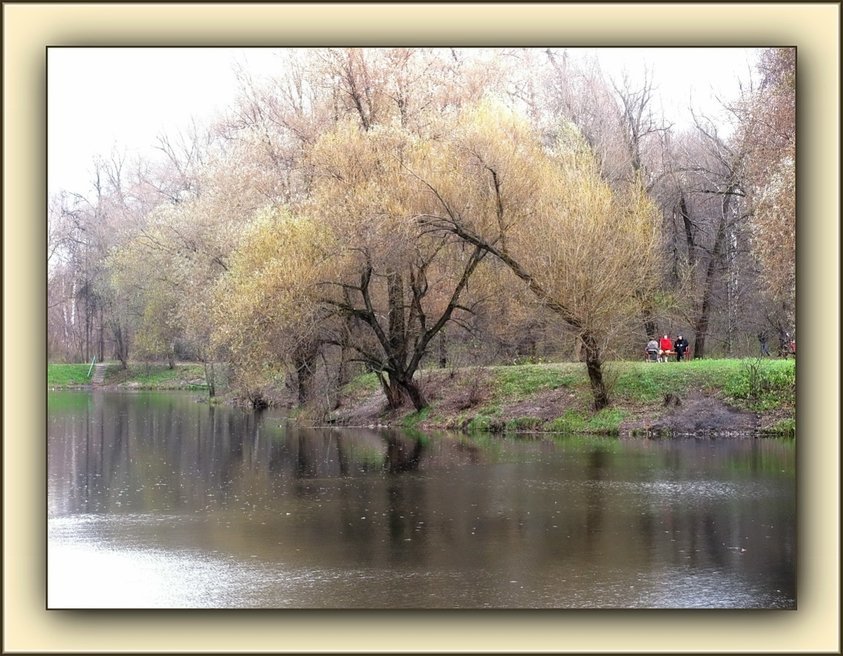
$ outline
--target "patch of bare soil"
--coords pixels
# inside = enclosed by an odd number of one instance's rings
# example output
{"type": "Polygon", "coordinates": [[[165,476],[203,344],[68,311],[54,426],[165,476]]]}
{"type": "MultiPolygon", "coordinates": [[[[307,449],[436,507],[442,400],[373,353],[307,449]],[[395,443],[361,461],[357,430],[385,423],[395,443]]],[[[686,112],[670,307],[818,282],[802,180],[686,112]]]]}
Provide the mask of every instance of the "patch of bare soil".
{"type": "Polygon", "coordinates": [[[541,391],[526,399],[504,406],[501,413],[506,420],[526,417],[534,417],[547,422],[562,416],[568,409],[577,406],[577,398],[574,392],[564,387],[541,391]]]}
{"type": "Polygon", "coordinates": [[[438,372],[424,381],[424,392],[430,402],[435,403],[437,413],[446,417],[460,414],[482,405],[492,397],[492,377],[489,372],[478,369],[460,371],[438,372]]]}
{"type": "Polygon", "coordinates": [[[377,390],[364,397],[356,398],[352,401],[345,399],[341,405],[329,414],[328,422],[348,426],[374,426],[389,423],[384,416],[388,411],[388,405],[382,390],[377,390]]]}
{"type": "Polygon", "coordinates": [[[651,420],[641,419],[626,422],[622,427],[622,432],[631,432],[642,431],[655,435],[673,435],[673,436],[706,434],[711,435],[741,435],[754,433],[759,427],[759,417],[756,413],[737,409],[729,406],[718,398],[699,395],[682,399],[675,397],[668,399],[662,407],[662,415],[651,420]]]}

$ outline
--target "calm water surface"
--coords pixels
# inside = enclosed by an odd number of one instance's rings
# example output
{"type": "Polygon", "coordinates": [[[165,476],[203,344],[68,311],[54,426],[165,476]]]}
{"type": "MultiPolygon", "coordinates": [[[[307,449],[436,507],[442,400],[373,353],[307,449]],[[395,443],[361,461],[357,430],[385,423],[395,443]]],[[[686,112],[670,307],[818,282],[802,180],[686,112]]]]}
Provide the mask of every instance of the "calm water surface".
{"type": "Polygon", "coordinates": [[[628,440],[582,436],[467,437],[353,429],[307,430],[286,422],[281,416],[207,405],[191,394],[51,392],[48,403],[48,607],[57,608],[796,608],[795,442],[766,439],[628,440]]]}

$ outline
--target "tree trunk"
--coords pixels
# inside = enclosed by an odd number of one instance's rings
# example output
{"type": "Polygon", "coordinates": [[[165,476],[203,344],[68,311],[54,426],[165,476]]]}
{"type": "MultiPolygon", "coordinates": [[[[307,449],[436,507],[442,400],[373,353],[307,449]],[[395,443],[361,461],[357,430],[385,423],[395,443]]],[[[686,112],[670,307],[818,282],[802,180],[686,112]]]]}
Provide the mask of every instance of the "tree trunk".
{"type": "Polygon", "coordinates": [[[116,356],[119,360],[121,369],[126,370],[128,367],[128,346],[126,337],[121,327],[118,322],[114,327],[113,331],[115,342],[116,356]]]}
{"type": "Polygon", "coordinates": [[[105,339],[104,334],[105,332],[103,320],[103,310],[104,309],[100,308],[99,315],[99,330],[98,359],[100,362],[104,362],[105,344],[105,339]]]}
{"type": "Polygon", "coordinates": [[[413,379],[402,375],[397,375],[390,372],[387,381],[381,377],[381,383],[388,402],[389,408],[394,410],[400,408],[404,405],[405,399],[409,399],[413,405],[415,410],[419,411],[428,405],[426,399],[421,389],[413,379]]]}
{"type": "Polygon", "coordinates": [[[411,379],[407,379],[402,382],[401,385],[404,391],[412,403],[416,411],[420,411],[427,406],[427,401],[420,387],[411,379]]]}
{"type": "Polygon", "coordinates": [[[212,362],[203,361],[206,381],[208,388],[209,398],[215,398],[215,375],[214,366],[212,362]]]}
{"type": "MultiPolygon", "coordinates": [[[[329,395],[328,404],[331,409],[335,409],[339,406],[340,400],[340,391],[349,381],[347,348],[343,345],[340,349],[340,354],[339,361],[337,366],[333,384],[329,386],[329,395]]],[[[326,359],[323,363],[326,369],[326,376],[329,369],[326,359]]]]}
{"type": "Polygon", "coordinates": [[[701,359],[705,357],[705,345],[708,329],[713,295],[717,269],[722,257],[723,247],[726,235],[726,225],[729,206],[733,189],[731,186],[724,197],[721,216],[719,223],[711,256],[708,263],[704,285],[702,302],[699,316],[695,326],[695,343],[693,353],[693,359],[701,359]]]}
{"type": "Polygon", "coordinates": [[[643,322],[646,339],[654,338],[657,334],[657,328],[654,316],[653,315],[652,308],[649,303],[645,302],[644,304],[643,317],[643,322]]]}
{"type": "Polygon", "coordinates": [[[299,348],[295,354],[294,365],[296,369],[297,379],[297,398],[300,405],[305,404],[310,398],[313,378],[315,370],[315,364],[319,351],[317,344],[309,343],[299,348]]]}
{"type": "Polygon", "coordinates": [[[679,210],[682,217],[688,251],[688,261],[689,267],[693,269],[696,263],[696,247],[694,237],[694,228],[692,220],[690,216],[684,194],[680,194],[679,210]]]}
{"type": "Polygon", "coordinates": [[[389,355],[402,364],[406,362],[407,351],[405,318],[404,279],[399,272],[389,272],[387,276],[388,310],[388,325],[389,355]]]}
{"type": "Polygon", "coordinates": [[[403,395],[401,389],[397,384],[395,380],[391,375],[385,376],[380,372],[375,372],[384,393],[387,399],[388,407],[393,410],[400,408],[403,404],[403,395]]]}
{"type": "Polygon", "coordinates": [[[596,412],[608,406],[610,402],[608,393],[603,376],[602,367],[602,351],[596,338],[591,332],[584,332],[581,337],[585,351],[585,360],[588,375],[593,397],[593,406],[596,412]]]}

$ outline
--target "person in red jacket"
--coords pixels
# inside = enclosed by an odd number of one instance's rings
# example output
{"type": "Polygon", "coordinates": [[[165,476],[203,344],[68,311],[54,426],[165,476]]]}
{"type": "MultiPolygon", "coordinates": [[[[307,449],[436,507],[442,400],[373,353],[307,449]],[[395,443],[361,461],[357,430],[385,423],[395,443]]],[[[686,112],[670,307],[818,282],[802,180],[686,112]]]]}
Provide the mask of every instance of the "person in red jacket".
{"type": "Polygon", "coordinates": [[[666,362],[668,359],[668,355],[672,350],[673,345],[672,341],[666,333],[660,340],[659,344],[661,352],[662,357],[662,361],[666,362]]]}

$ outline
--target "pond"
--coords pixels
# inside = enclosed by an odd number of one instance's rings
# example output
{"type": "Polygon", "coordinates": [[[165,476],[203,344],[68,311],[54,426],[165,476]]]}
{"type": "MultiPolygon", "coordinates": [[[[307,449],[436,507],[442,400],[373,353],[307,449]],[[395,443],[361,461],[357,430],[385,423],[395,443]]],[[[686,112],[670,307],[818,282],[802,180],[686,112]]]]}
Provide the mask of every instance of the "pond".
{"type": "Polygon", "coordinates": [[[764,438],[656,440],[566,435],[470,436],[345,428],[305,429],[270,411],[258,413],[211,405],[188,393],[49,392],[48,397],[48,608],[784,608],[796,608],[796,508],[795,441],[764,438]]]}

